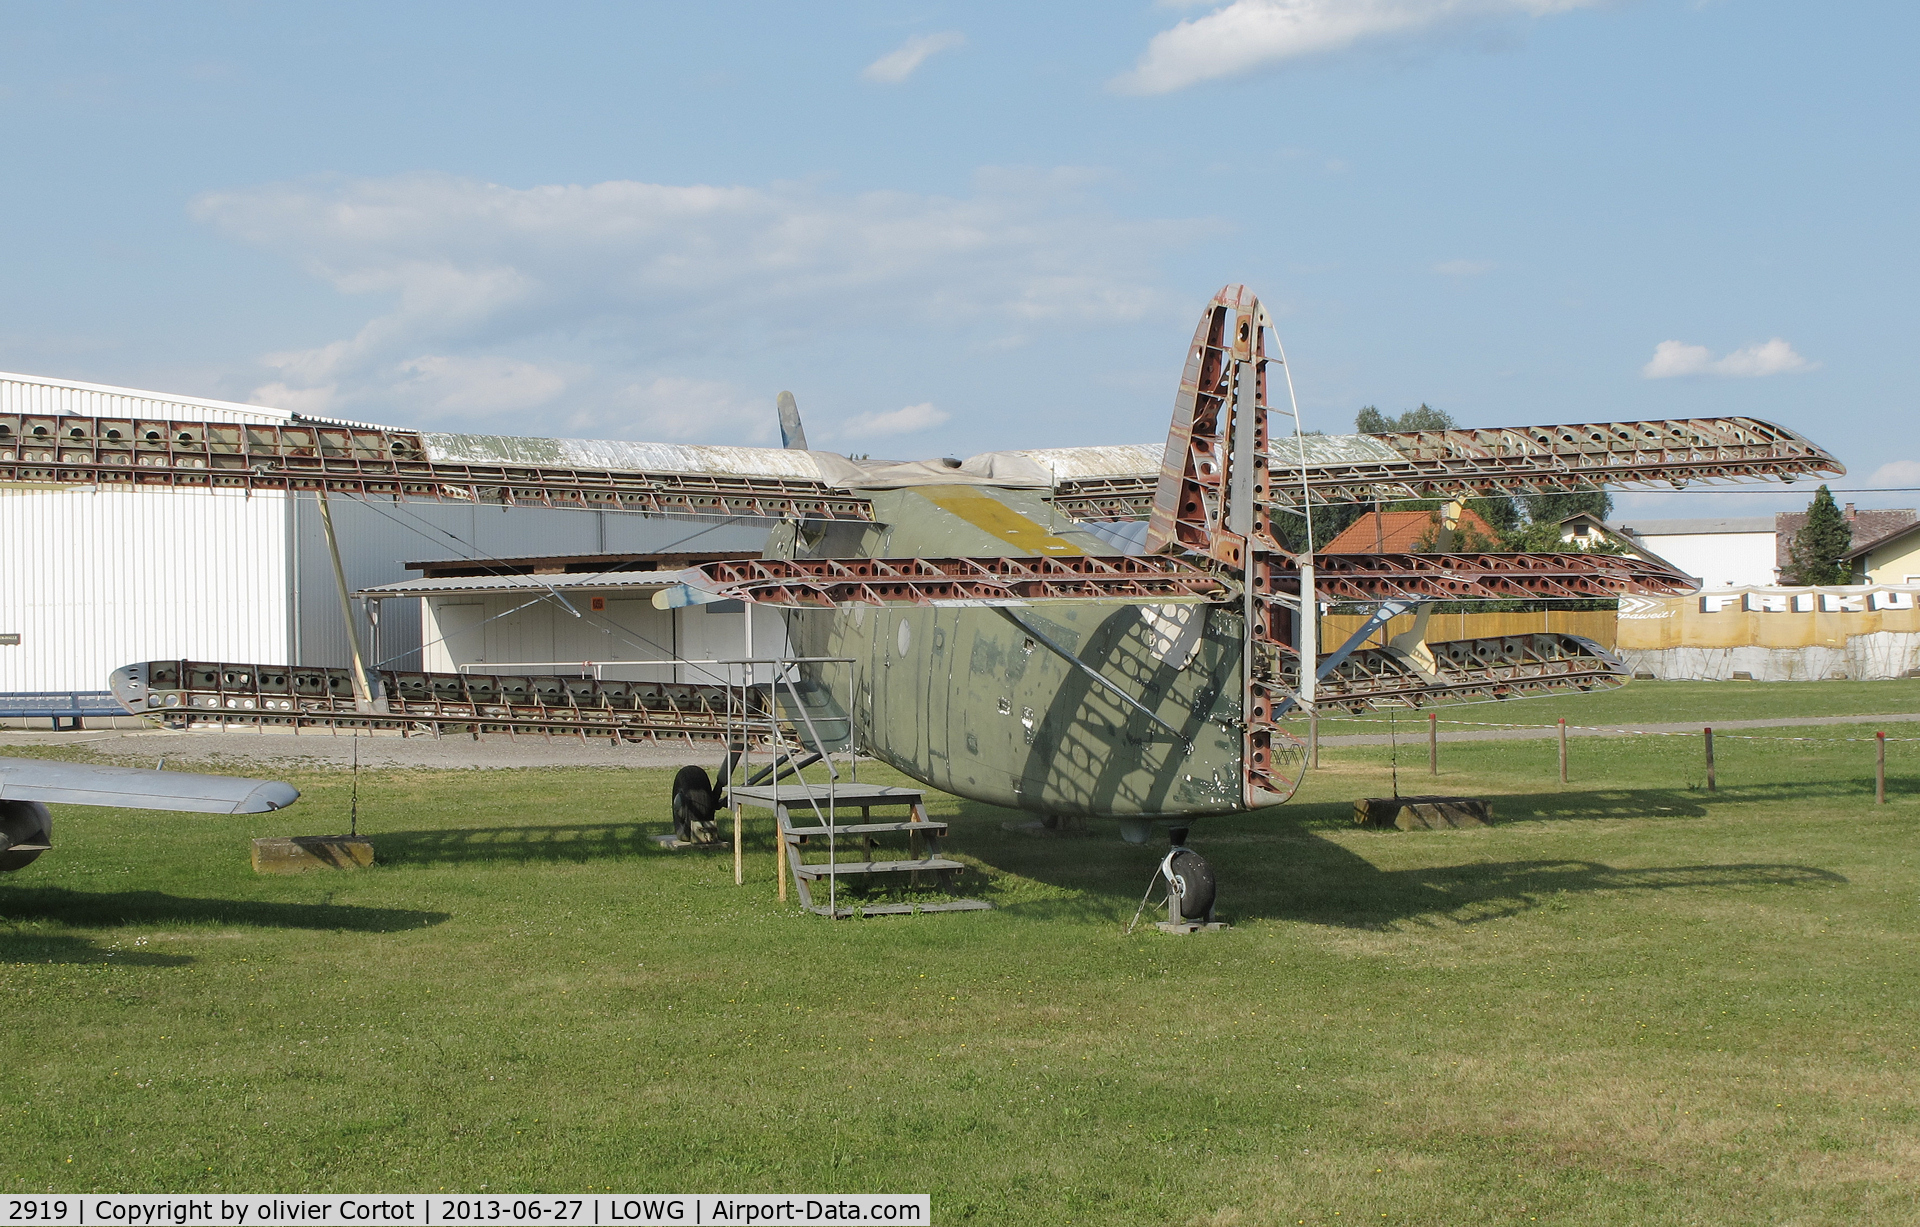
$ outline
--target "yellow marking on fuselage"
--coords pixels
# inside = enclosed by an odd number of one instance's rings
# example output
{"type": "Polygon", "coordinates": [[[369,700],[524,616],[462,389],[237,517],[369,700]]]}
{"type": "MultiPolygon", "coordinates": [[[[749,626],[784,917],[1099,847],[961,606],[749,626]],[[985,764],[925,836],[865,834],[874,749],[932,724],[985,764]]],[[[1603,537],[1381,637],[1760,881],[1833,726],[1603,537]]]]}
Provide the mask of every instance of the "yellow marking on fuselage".
{"type": "Polygon", "coordinates": [[[999,501],[975,489],[957,486],[934,488],[920,491],[929,502],[974,526],[1017,547],[1020,553],[1030,556],[1077,556],[1086,554],[1081,547],[1054,534],[1037,522],[999,501]]]}

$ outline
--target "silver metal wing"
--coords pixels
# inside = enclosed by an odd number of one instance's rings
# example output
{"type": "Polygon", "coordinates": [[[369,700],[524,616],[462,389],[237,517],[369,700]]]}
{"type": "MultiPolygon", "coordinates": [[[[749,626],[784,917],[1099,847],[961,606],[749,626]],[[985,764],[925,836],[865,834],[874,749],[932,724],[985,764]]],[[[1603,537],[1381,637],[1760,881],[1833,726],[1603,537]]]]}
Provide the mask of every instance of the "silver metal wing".
{"type": "Polygon", "coordinates": [[[297,789],[281,781],[196,773],[94,765],[40,759],[0,758],[0,802],[21,801],[222,814],[264,813],[284,808],[299,798],[297,789]]]}

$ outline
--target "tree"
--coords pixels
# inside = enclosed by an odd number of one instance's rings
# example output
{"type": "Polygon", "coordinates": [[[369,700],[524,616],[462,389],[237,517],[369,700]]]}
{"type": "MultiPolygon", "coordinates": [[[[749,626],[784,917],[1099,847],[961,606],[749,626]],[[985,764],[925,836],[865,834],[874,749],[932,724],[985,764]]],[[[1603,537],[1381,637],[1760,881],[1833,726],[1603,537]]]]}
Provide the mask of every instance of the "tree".
{"type": "Polygon", "coordinates": [[[1556,524],[1570,516],[1583,512],[1589,513],[1602,520],[1612,511],[1612,499],[1605,489],[1564,493],[1535,494],[1524,497],[1529,520],[1536,523],[1552,522],[1556,524]]]}
{"type": "Polygon", "coordinates": [[[1452,429],[1456,425],[1450,414],[1422,403],[1417,409],[1408,410],[1396,417],[1385,414],[1373,406],[1365,406],[1356,417],[1356,428],[1361,433],[1384,433],[1404,431],[1452,429]]]}
{"type": "Polygon", "coordinates": [[[1782,577],[1787,583],[1805,586],[1846,584],[1851,578],[1850,568],[1843,558],[1852,545],[1851,528],[1833,499],[1827,486],[1822,483],[1808,508],[1806,521],[1790,543],[1788,566],[1783,569],[1782,577]]]}

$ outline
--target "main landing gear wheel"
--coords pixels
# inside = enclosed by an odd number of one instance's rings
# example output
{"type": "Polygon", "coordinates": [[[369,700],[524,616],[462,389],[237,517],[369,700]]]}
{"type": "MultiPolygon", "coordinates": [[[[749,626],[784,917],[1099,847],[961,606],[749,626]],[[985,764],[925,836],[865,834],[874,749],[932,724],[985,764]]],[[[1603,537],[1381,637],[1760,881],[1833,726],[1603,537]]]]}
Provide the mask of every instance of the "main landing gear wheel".
{"type": "Polygon", "coordinates": [[[1200,854],[1185,846],[1188,828],[1173,828],[1169,833],[1172,847],[1160,866],[1160,874],[1166,883],[1168,894],[1168,916],[1156,926],[1165,932],[1188,934],[1221,929],[1228,926],[1214,920],[1213,909],[1216,898],[1216,884],[1211,866],[1200,854]]]}
{"type": "Polygon", "coordinates": [[[1197,853],[1187,849],[1177,849],[1168,856],[1164,874],[1175,891],[1176,901],[1171,910],[1177,912],[1177,919],[1205,923],[1210,921],[1216,892],[1215,880],[1210,864],[1197,853]]]}

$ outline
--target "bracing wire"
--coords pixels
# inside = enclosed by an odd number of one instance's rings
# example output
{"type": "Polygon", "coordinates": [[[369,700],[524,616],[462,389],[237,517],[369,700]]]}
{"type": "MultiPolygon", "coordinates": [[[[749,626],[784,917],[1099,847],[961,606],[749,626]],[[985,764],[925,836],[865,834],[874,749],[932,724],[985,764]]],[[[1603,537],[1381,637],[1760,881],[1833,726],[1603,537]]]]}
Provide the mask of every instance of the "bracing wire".
{"type": "MultiPolygon", "coordinates": [[[[405,523],[378,503],[366,499],[364,504],[393,524],[430,540],[441,535],[473,555],[465,560],[484,566],[496,576],[503,577],[514,573],[506,570],[506,562],[448,529],[435,525],[401,508],[393,509],[414,523],[405,523]]],[[[550,598],[558,601],[574,615],[617,636],[628,646],[665,653],[662,659],[648,663],[671,664],[680,663],[680,657],[671,648],[610,619],[578,611],[551,585],[541,585],[548,590],[538,599],[487,619],[476,625],[484,625],[550,598]]],[[[740,516],[731,516],[716,523],[706,525],[653,551],[659,553],[687,543],[707,533],[748,518],[740,516]]],[[[396,653],[376,663],[375,669],[445,640],[443,636],[396,653]]],[[[702,666],[693,666],[717,680],[723,680],[702,666]]],[[[602,575],[617,574],[611,571],[598,573],[602,575]]]]}

